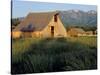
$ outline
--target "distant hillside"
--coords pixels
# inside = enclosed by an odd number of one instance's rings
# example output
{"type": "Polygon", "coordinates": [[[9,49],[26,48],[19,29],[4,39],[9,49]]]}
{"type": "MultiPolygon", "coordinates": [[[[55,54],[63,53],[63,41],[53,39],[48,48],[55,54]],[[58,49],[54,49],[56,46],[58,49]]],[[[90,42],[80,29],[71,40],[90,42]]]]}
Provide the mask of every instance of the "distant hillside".
{"type": "Polygon", "coordinates": [[[97,24],[97,12],[93,10],[91,10],[87,12],[86,12],[79,10],[70,10],[66,11],[60,11],[60,15],[64,25],[66,26],[70,26],[68,25],[73,26],[96,26],[97,24]]]}

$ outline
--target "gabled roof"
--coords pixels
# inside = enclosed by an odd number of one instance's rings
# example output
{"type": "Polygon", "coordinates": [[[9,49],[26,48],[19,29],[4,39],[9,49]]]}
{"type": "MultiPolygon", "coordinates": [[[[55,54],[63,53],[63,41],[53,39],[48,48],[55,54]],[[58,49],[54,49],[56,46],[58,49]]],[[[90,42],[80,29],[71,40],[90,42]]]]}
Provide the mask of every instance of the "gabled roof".
{"type": "MultiPolygon", "coordinates": [[[[39,13],[29,13],[23,21],[12,31],[21,31],[22,29],[27,30],[27,28],[30,26],[28,25],[32,25],[32,26],[34,30],[35,31],[39,31],[46,27],[54,15],[58,13],[59,12],[43,12],[39,13]]],[[[28,28],[28,30],[29,30],[29,29],[28,28]]]]}

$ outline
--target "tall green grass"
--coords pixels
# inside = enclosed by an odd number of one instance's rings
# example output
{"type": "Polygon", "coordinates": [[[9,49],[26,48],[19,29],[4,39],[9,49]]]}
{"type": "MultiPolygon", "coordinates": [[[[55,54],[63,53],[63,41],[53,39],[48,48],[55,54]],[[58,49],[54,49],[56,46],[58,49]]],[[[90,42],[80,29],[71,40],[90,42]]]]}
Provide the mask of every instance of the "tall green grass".
{"type": "Polygon", "coordinates": [[[33,38],[27,39],[13,40],[12,47],[12,73],[16,74],[17,73],[31,73],[48,72],[65,71],[79,70],[83,70],[96,69],[97,67],[97,56],[96,37],[81,37],[79,38],[51,38],[39,39],[33,38]],[[91,44],[92,43],[94,44],[91,44]]]}

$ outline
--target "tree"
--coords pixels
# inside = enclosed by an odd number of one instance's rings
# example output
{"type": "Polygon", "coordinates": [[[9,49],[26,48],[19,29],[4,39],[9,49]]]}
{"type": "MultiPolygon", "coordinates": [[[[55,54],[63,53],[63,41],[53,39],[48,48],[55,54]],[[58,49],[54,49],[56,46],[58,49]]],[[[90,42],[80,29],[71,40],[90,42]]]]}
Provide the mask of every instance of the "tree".
{"type": "Polygon", "coordinates": [[[15,19],[11,19],[11,21],[12,25],[17,26],[20,22],[19,18],[13,18],[15,19]]]}

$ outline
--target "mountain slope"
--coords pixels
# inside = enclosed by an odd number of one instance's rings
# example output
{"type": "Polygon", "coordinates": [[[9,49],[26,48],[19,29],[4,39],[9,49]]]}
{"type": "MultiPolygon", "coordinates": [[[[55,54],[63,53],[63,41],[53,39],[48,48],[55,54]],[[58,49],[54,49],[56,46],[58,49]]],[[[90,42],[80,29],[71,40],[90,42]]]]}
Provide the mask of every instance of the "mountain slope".
{"type": "Polygon", "coordinates": [[[88,26],[86,25],[91,26],[96,26],[97,24],[97,12],[93,10],[91,10],[87,12],[86,12],[79,10],[69,10],[67,11],[60,11],[60,15],[63,23],[65,26],[70,26],[68,25],[73,26],[88,26]]]}

